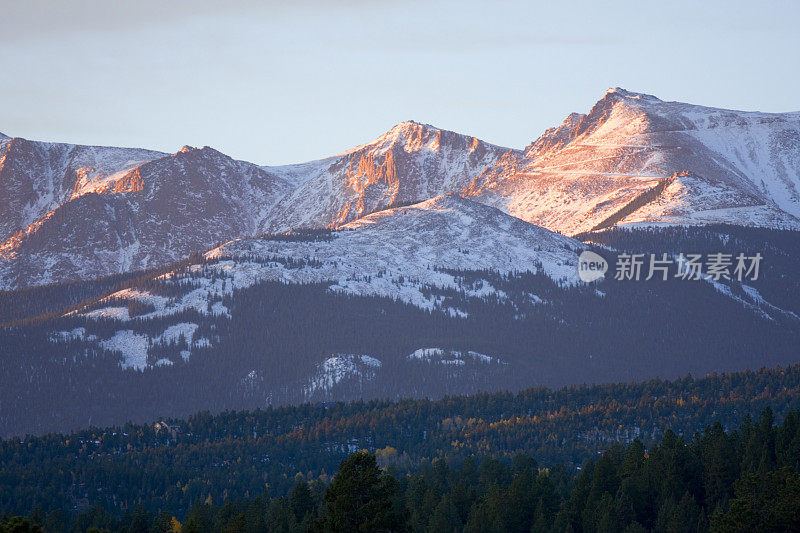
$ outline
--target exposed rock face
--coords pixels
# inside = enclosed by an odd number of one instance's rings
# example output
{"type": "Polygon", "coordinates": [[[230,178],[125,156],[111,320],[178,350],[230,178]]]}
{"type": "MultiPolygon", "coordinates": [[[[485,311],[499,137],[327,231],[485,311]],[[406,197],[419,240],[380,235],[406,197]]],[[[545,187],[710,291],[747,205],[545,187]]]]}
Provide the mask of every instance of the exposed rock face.
{"type": "Polygon", "coordinates": [[[255,165],[234,160],[210,148],[185,150],[147,162],[103,180],[91,181],[66,201],[0,243],[0,278],[4,287],[15,287],[59,281],[86,278],[167,264],[235,237],[257,233],[267,213],[293,187],[287,181],[255,165]]]}
{"type": "Polygon", "coordinates": [[[10,138],[0,135],[0,226],[0,240],[4,240],[73,198],[94,190],[117,173],[130,169],[143,162],[160,157],[164,154],[147,150],[88,146],[30,141],[22,138],[10,138]]]}
{"type": "Polygon", "coordinates": [[[269,218],[266,230],[273,232],[280,232],[299,227],[336,228],[372,212],[392,206],[425,200],[439,195],[461,190],[488,166],[495,164],[509,149],[492,145],[475,138],[409,121],[399,124],[375,141],[326,160],[325,168],[280,202],[269,218]]]}

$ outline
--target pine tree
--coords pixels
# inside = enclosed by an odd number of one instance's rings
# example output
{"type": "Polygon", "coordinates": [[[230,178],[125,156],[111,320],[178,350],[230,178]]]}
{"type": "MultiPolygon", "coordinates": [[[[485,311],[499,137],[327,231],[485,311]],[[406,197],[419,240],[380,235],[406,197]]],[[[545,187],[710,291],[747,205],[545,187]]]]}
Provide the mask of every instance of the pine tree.
{"type": "Polygon", "coordinates": [[[298,474],[298,478],[290,494],[289,499],[290,508],[294,516],[298,523],[303,522],[304,518],[313,511],[314,505],[314,501],[308,483],[298,474]]]}
{"type": "Polygon", "coordinates": [[[325,494],[327,513],[324,523],[325,529],[332,532],[383,531],[402,531],[406,529],[405,517],[394,508],[394,498],[396,494],[396,482],[393,478],[381,474],[374,456],[367,452],[357,452],[341,462],[338,472],[325,494]]]}

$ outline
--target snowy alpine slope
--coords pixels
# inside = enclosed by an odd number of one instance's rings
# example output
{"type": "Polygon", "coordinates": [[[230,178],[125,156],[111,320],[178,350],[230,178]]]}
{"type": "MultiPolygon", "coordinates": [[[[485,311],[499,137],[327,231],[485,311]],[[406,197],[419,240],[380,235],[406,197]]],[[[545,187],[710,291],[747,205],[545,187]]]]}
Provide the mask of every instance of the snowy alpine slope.
{"type": "MultiPolygon", "coordinates": [[[[160,276],[163,281],[179,288],[179,295],[165,296],[138,289],[126,289],[110,294],[89,308],[71,312],[93,320],[119,323],[112,337],[93,340],[106,350],[121,352],[123,368],[141,369],[165,363],[147,359],[146,346],[185,342],[184,360],[190,359],[192,348],[213,345],[214,340],[197,336],[197,326],[179,317],[188,310],[212,317],[231,318],[222,300],[238,289],[246,289],[261,281],[275,281],[299,283],[330,283],[329,290],[358,295],[379,296],[406,302],[424,309],[440,309],[455,317],[465,316],[464,311],[445,306],[443,297],[435,289],[459,289],[469,296],[478,297],[493,294],[504,299],[504,294],[485,281],[468,282],[442,269],[542,272],[557,282],[569,285],[577,284],[577,256],[583,245],[573,239],[544,230],[487,206],[450,194],[410,206],[386,210],[350,223],[322,239],[299,241],[265,238],[240,239],[229,242],[206,253],[205,262],[160,276]],[[135,317],[137,321],[159,320],[164,332],[157,335],[147,335],[131,330],[130,302],[146,304],[149,310],[135,317]]],[[[70,338],[71,332],[54,332],[54,339],[70,338]]],[[[468,353],[467,359],[485,360],[485,355],[468,353]]],[[[454,361],[464,359],[457,354],[450,358],[454,361]]]]}
{"type": "MultiPolygon", "coordinates": [[[[139,317],[144,319],[177,314],[185,309],[194,309],[201,313],[225,315],[227,311],[219,301],[220,296],[265,280],[301,283],[331,282],[330,290],[360,295],[372,295],[401,300],[426,309],[440,308],[441,298],[426,294],[425,287],[459,288],[474,296],[482,296],[494,290],[489,284],[463,286],[457,277],[442,270],[491,270],[504,273],[515,271],[542,272],[556,281],[571,285],[577,283],[577,255],[584,246],[577,241],[542,229],[504,214],[497,210],[450,194],[410,206],[386,210],[350,223],[331,233],[330,240],[289,241],[264,238],[236,239],[206,253],[207,264],[189,267],[188,272],[192,273],[191,287],[181,299],[172,299],[128,289],[107,296],[108,305],[88,312],[87,316],[127,318],[119,310],[126,300],[138,300],[153,305],[155,310],[139,317]]],[[[176,272],[164,277],[181,284],[182,273],[176,272]]]]}
{"type": "Polygon", "coordinates": [[[500,164],[488,168],[465,189],[466,196],[499,208],[515,216],[552,230],[570,234],[591,230],[625,206],[668,179],[670,184],[653,199],[649,199],[617,223],[663,222],[685,224],[720,222],[743,225],[800,229],[800,113],[774,114],[723,110],[661,100],[653,96],[618,89],[612,89],[585,115],[572,113],[560,126],[547,131],[521,154],[508,154],[500,164]]]}

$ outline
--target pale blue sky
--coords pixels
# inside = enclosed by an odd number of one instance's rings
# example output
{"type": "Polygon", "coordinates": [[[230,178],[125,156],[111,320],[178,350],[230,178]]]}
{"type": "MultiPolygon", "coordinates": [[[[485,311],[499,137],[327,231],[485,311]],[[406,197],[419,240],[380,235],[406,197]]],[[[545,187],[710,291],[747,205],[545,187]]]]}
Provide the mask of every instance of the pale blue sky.
{"type": "Polygon", "coordinates": [[[376,137],[397,122],[411,119],[470,134],[504,146],[523,147],[572,111],[586,111],[612,85],[654,94],[661,98],[730,108],[776,112],[800,110],[800,1],[769,2],[524,2],[364,1],[232,2],[139,0],[135,2],[26,0],[0,0],[0,133],[42,140],[145,147],[174,152],[184,144],[212,146],[230,155],[261,164],[298,162],[333,154],[376,137]]]}

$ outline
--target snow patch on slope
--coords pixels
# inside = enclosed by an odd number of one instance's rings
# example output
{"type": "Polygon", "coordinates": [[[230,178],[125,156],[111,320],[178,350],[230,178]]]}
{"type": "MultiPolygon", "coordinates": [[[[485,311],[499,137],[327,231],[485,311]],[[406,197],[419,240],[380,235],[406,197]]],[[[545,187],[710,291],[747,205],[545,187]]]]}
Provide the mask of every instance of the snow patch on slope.
{"type": "Polygon", "coordinates": [[[375,371],[382,366],[381,361],[368,355],[338,354],[327,358],[317,366],[317,370],[303,390],[306,397],[311,397],[317,392],[326,392],[330,390],[336,385],[346,380],[367,380],[375,378],[375,371]]]}
{"type": "Polygon", "coordinates": [[[100,319],[105,319],[128,320],[130,319],[127,307],[106,307],[83,313],[87,318],[100,319]]]}
{"type": "Polygon", "coordinates": [[[468,351],[450,350],[439,348],[422,348],[416,350],[406,357],[410,360],[418,360],[441,365],[464,366],[470,361],[483,364],[500,363],[504,364],[501,359],[473,351],[468,351]]]}
{"type": "Polygon", "coordinates": [[[182,322],[168,327],[163,333],[154,340],[155,343],[164,344],[177,344],[182,336],[190,348],[193,344],[192,341],[195,333],[199,326],[197,324],[182,322]]]}
{"type": "MultiPolygon", "coordinates": [[[[177,346],[182,337],[186,344],[177,354],[185,361],[189,360],[193,349],[210,347],[213,343],[207,337],[194,338],[200,325],[189,322],[181,322],[167,327],[161,334],[153,336],[128,329],[117,330],[109,339],[99,340],[95,334],[87,334],[86,328],[79,327],[69,331],[60,331],[50,334],[50,341],[55,343],[76,340],[82,340],[90,344],[94,344],[107,351],[120,353],[122,357],[120,364],[122,369],[130,369],[140,371],[152,366],[160,367],[165,366],[170,366],[174,363],[168,358],[161,358],[152,365],[148,363],[149,348],[156,345],[165,346],[177,346]]],[[[95,312],[82,315],[91,318],[109,318],[108,314],[103,315],[95,312]]],[[[127,313],[116,318],[121,322],[129,320],[127,313]]]]}
{"type": "Polygon", "coordinates": [[[147,366],[147,352],[149,344],[149,340],[148,335],[138,334],[130,330],[122,330],[116,332],[110,339],[104,340],[99,343],[101,347],[109,351],[120,352],[123,360],[119,365],[124,369],[132,369],[140,371],[144,370],[147,366]]]}

